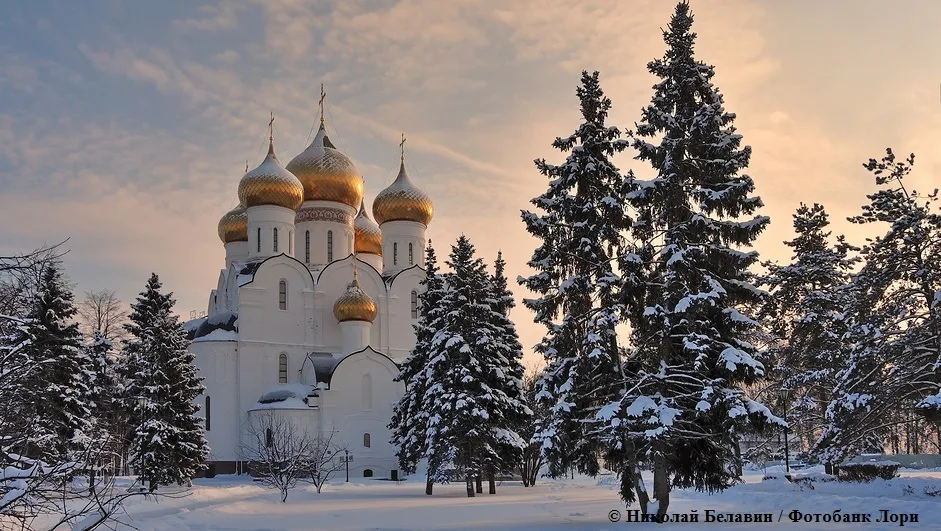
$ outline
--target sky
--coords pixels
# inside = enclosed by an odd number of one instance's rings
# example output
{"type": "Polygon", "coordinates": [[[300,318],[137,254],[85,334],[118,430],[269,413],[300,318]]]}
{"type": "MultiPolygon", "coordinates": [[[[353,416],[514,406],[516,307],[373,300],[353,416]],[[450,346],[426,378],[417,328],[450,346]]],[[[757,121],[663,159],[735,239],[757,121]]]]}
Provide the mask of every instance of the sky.
{"type": "MultiPolygon", "coordinates": [[[[561,163],[566,156],[550,147],[556,137],[570,135],[580,123],[575,89],[582,70],[600,70],[603,90],[614,101],[609,123],[630,130],[651,98],[653,79],[645,65],[664,53],[662,34],[675,4],[661,0],[404,0],[162,1],[4,1],[0,21],[0,254],[18,253],[69,238],[65,267],[77,291],[113,288],[124,301],[133,301],[153,271],[175,295],[180,315],[205,309],[225,258],[216,230],[218,219],[238,202],[236,191],[247,160],[253,168],[265,158],[269,111],[275,114],[276,149],[285,163],[305,147],[318,120],[319,84],[325,84],[328,134],[365,176],[367,202],[393,181],[398,169],[398,140],[405,132],[408,173],[434,200],[436,214],[427,231],[441,259],[461,233],[468,236],[488,263],[502,250],[510,277],[530,274],[526,264],[538,242],[526,233],[519,212],[548,187],[532,160],[561,163]]],[[[875,187],[861,163],[893,146],[898,154],[917,154],[910,188],[927,191],[941,183],[941,3],[930,0],[836,0],[828,1],[692,0],[697,58],[716,66],[715,82],[753,155],[749,170],[773,223],[755,244],[763,259],[785,261],[790,255],[782,242],[792,237],[791,215],[801,202],[824,204],[832,215],[834,230],[859,245],[876,230],[847,224],[875,187]]],[[[544,333],[524,307],[512,311],[530,365],[539,360],[530,350],[544,333]]],[[[613,159],[620,169],[649,178],[650,168],[628,151],[613,159]]],[[[529,295],[515,286],[517,300],[529,295]]]]}

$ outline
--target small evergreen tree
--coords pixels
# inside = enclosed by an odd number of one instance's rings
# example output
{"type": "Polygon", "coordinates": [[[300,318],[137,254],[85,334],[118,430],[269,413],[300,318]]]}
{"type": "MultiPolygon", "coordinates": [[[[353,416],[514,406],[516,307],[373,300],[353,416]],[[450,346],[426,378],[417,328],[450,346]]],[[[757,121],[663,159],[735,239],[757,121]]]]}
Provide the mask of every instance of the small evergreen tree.
{"type": "MultiPolygon", "coordinates": [[[[429,241],[426,251],[425,266],[425,277],[421,284],[422,292],[420,296],[420,316],[414,327],[416,335],[416,343],[395,379],[406,384],[405,394],[394,407],[392,420],[389,427],[392,431],[391,442],[396,447],[399,466],[404,474],[415,474],[418,462],[424,457],[428,412],[425,406],[424,397],[427,390],[426,370],[435,330],[431,325],[439,315],[440,300],[443,294],[444,282],[439,270],[434,249],[429,241]]],[[[433,478],[429,473],[426,485],[426,494],[432,494],[433,478]]]]}
{"type": "Polygon", "coordinates": [[[787,412],[787,420],[809,447],[815,442],[836,382],[836,374],[845,366],[847,354],[843,338],[849,327],[847,310],[851,301],[848,287],[851,271],[856,261],[848,253],[855,248],[846,243],[844,236],[838,236],[835,245],[829,244],[829,220],[823,205],[815,204],[810,207],[802,203],[793,217],[796,237],[784,243],[793,250],[792,263],[783,266],[766,262],[767,273],[761,280],[770,292],[760,313],[761,320],[777,343],[770,349],[769,358],[775,362],[771,378],[779,384],[773,389],[784,391],[778,394],[785,403],[777,404],[776,411],[787,412]]]}
{"type": "Polygon", "coordinates": [[[138,372],[125,375],[126,386],[123,391],[125,408],[130,409],[132,422],[137,427],[132,440],[132,459],[142,479],[148,483],[151,493],[160,485],[185,484],[201,469],[208,452],[201,421],[196,415],[199,409],[193,400],[205,391],[192,363],[194,356],[187,349],[184,329],[177,316],[172,313],[174,302],[171,294],[161,294],[161,284],[156,274],[152,274],[144,290],[133,305],[127,330],[131,338],[126,344],[125,355],[131,359],[125,367],[138,372]]]}
{"type": "Polygon", "coordinates": [[[77,311],[73,303],[73,295],[63,277],[59,263],[53,262],[45,265],[32,307],[26,321],[24,340],[31,338],[21,352],[40,368],[30,375],[27,385],[31,393],[27,406],[37,425],[32,444],[32,457],[57,462],[75,458],[90,447],[93,422],[91,395],[88,383],[88,373],[92,368],[83,348],[81,335],[74,319],[77,311]]]}
{"type": "MultiPolygon", "coordinates": [[[[768,420],[780,422],[766,407],[745,397],[741,387],[753,383],[765,373],[756,347],[745,340],[758,323],[743,313],[745,306],[758,302],[760,294],[748,269],[759,259],[755,251],[745,251],[770,221],[767,217],[754,215],[763,203],[755,196],[753,179],[744,174],[751,152],[732,125],[735,115],[725,111],[722,96],[712,84],[713,68],[693,58],[692,16],[687,2],[680,2],[664,35],[667,49],[663,58],[650,62],[647,69],[659,79],[650,105],[643,109],[633,145],[640,160],[649,162],[656,174],[653,179],[635,182],[630,198],[638,216],[633,231],[636,251],[623,259],[624,264],[640,272],[636,281],[623,283],[624,300],[634,301],[630,320],[633,343],[629,362],[623,366],[627,382],[618,399],[604,408],[598,417],[609,422],[607,430],[612,440],[625,440],[653,466],[657,518],[667,513],[671,487],[694,487],[708,492],[723,489],[738,481],[739,438],[745,431],[768,420]]],[[[621,497],[631,503],[634,474],[628,468],[622,476],[621,497]]]]}
{"type": "Polygon", "coordinates": [[[600,407],[611,400],[619,378],[620,353],[615,332],[622,310],[618,297],[620,279],[615,271],[615,261],[623,244],[623,233],[632,223],[626,213],[624,180],[610,159],[628,146],[618,128],[605,124],[611,104],[600,85],[598,72],[583,72],[577,90],[583,122],[571,136],[554,140],[553,147],[569,154],[564,164],[556,166],[541,160],[534,161],[540,172],[549,179],[548,190],[531,201],[543,214],[523,210],[522,217],[528,232],[541,241],[528,264],[536,273],[518,281],[539,297],[523,300],[524,305],[535,313],[534,320],[548,330],[536,349],[548,361],[537,396],[550,411],[549,418],[537,427],[534,439],[542,444],[552,477],[560,477],[574,468],[593,476],[600,468],[598,457],[606,445],[593,420],[600,407]]]}
{"type": "Polygon", "coordinates": [[[941,416],[941,212],[938,208],[938,191],[925,195],[906,189],[903,179],[912,171],[914,155],[899,162],[890,148],[881,160],[871,159],[863,166],[872,173],[880,190],[870,195],[861,215],[848,219],[857,224],[885,223],[890,226],[885,234],[869,241],[862,251],[864,266],[852,279],[853,305],[850,310],[854,324],[847,335],[851,348],[848,363],[838,375],[833,399],[827,410],[827,424],[814,451],[826,461],[837,462],[856,452],[880,449],[890,434],[897,433],[899,424],[909,422],[912,413],[917,412],[936,422],[941,416]]]}

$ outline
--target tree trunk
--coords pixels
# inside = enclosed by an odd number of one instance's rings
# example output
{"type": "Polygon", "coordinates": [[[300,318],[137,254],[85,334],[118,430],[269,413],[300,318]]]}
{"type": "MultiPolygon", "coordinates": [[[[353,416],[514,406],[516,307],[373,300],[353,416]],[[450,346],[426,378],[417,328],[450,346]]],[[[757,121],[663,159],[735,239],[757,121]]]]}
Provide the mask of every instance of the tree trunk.
{"type": "Polygon", "coordinates": [[[475,479],[476,493],[482,493],[482,478],[479,472],[475,479]]]}
{"type": "Polygon", "coordinates": [[[635,480],[635,490],[637,495],[637,499],[641,509],[642,514],[646,515],[647,514],[649,498],[639,467],[635,466],[634,468],[635,480]]]}
{"type": "Polygon", "coordinates": [[[434,483],[430,473],[429,473],[426,479],[426,487],[425,491],[426,495],[432,495],[434,483]]]}
{"type": "Polygon", "coordinates": [[[520,471],[522,480],[524,488],[529,486],[529,475],[526,458],[525,457],[522,466],[521,464],[520,471]]]}
{"type": "Polygon", "coordinates": [[[667,512],[669,504],[669,499],[670,487],[667,469],[662,457],[657,457],[654,462],[654,497],[658,502],[658,508],[656,516],[661,519],[667,512]]]}
{"type": "Polygon", "coordinates": [[[490,471],[488,474],[489,490],[489,494],[496,494],[495,477],[494,471],[490,471]]]}
{"type": "Polygon", "coordinates": [[[466,477],[466,489],[468,497],[475,497],[474,484],[473,476],[468,473],[466,477]]]}
{"type": "Polygon", "coordinates": [[[286,504],[286,500],[288,495],[288,489],[286,488],[282,488],[281,491],[281,502],[286,504]]]}

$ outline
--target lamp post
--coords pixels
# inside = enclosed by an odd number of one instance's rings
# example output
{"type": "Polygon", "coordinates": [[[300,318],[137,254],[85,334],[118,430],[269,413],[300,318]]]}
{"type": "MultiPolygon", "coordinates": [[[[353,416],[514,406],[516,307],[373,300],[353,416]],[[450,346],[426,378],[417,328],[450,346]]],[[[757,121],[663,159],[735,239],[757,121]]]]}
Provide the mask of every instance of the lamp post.
{"type": "Polygon", "coordinates": [[[344,458],[345,466],[346,478],[346,482],[349,482],[349,462],[350,462],[352,458],[349,454],[348,449],[344,449],[344,458]]]}

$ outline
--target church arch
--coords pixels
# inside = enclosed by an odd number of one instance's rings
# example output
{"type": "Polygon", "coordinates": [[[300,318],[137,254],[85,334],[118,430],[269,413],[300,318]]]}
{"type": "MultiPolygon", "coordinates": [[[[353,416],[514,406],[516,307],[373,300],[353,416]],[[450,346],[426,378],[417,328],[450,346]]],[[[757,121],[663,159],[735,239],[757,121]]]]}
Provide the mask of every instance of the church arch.
{"type": "Polygon", "coordinates": [[[371,469],[364,469],[363,473],[363,477],[366,478],[372,478],[373,476],[373,470],[371,469]]]}

